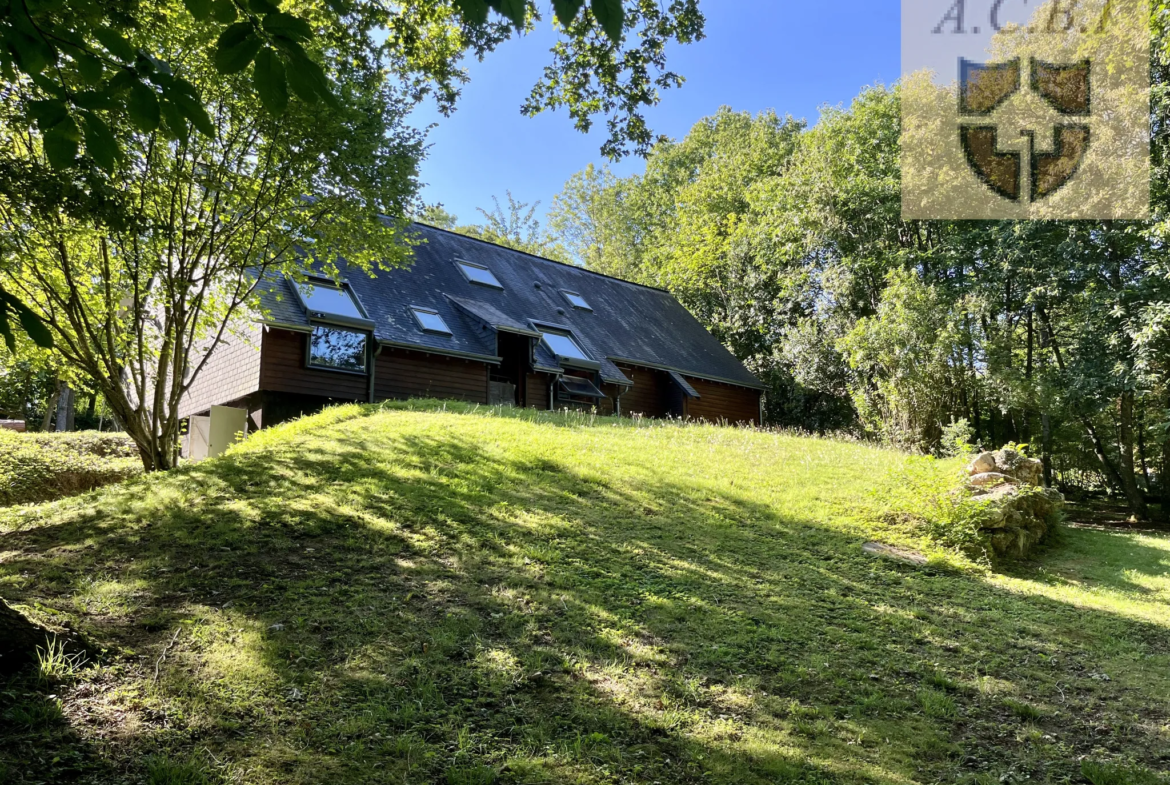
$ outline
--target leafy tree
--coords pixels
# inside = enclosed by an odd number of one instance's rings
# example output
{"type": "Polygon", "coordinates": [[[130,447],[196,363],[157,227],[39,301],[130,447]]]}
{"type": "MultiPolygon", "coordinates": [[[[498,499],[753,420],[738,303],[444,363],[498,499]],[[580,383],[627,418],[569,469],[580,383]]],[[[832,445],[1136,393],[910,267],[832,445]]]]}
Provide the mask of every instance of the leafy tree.
{"type": "MultiPolygon", "coordinates": [[[[125,205],[111,194],[108,179],[134,149],[126,133],[151,134],[161,128],[171,139],[185,139],[190,129],[212,137],[222,125],[212,117],[214,99],[189,75],[182,60],[195,54],[173,47],[192,24],[200,30],[200,53],[223,76],[244,75],[232,81],[239,90],[253,89],[268,114],[279,117],[297,102],[338,108],[343,97],[330,79],[340,77],[322,57],[346,52],[353,68],[366,70],[377,61],[404,86],[411,101],[433,94],[443,112],[452,111],[466,77],[458,63],[466,53],[481,57],[542,19],[536,0],[409,0],[400,4],[367,0],[294,0],[283,5],[281,0],[185,0],[181,5],[135,0],[5,0],[0,3],[0,68],[6,87],[19,90],[22,99],[8,110],[8,121],[28,135],[51,173],[20,159],[6,161],[0,177],[12,199],[27,192],[32,202],[70,195],[74,218],[84,212],[99,223],[125,205]]],[[[523,106],[529,115],[565,106],[579,128],[588,129],[595,115],[605,115],[611,133],[603,148],[610,157],[647,149],[654,139],[641,112],[659,100],[659,90],[682,83],[681,77],[665,69],[665,46],[671,41],[688,42],[701,39],[704,21],[695,0],[675,0],[668,6],[646,0],[559,0],[552,4],[561,39],[553,51],[553,63],[523,106]]],[[[0,289],[0,332],[11,345],[10,323],[17,322],[41,345],[50,345],[51,335],[12,292],[0,289]]]]}
{"type": "Polygon", "coordinates": [[[357,267],[399,263],[407,255],[402,222],[370,219],[377,215],[403,215],[412,192],[420,140],[400,123],[408,105],[377,59],[361,59],[360,53],[370,51],[370,30],[355,29],[330,44],[329,70],[336,81],[336,107],[322,113],[305,101],[290,104],[279,119],[266,109],[244,74],[223,75],[215,65],[211,27],[173,22],[183,7],[173,3],[152,25],[138,28],[143,47],[163,53],[186,81],[196,87],[213,124],[212,134],[191,134],[180,120],[162,115],[158,126],[146,131],[128,119],[113,126],[125,150],[111,172],[99,174],[83,166],[58,172],[49,164],[42,139],[25,123],[26,85],[21,83],[0,102],[0,159],[10,170],[22,166],[52,186],[19,194],[6,187],[0,200],[6,259],[2,280],[28,303],[55,335],[56,352],[91,378],[124,428],[135,439],[147,470],[170,468],[177,458],[178,404],[216,344],[231,339],[229,327],[269,274],[298,275],[302,263],[298,248],[311,248],[318,264],[328,269],[340,252],[357,267]],[[77,188],[70,178],[76,171],[93,178],[77,188]],[[95,214],[93,192],[110,208],[95,214]]]}
{"type": "Polygon", "coordinates": [[[965,419],[974,441],[989,445],[1027,441],[1044,460],[1046,478],[1068,488],[1117,494],[1141,517],[1153,498],[1170,499],[1170,272],[1166,263],[1168,107],[1166,49],[1157,31],[1153,116],[1155,220],[1148,222],[977,222],[903,221],[900,208],[899,89],[867,88],[848,107],[826,108],[818,125],[784,136],[766,115],[752,119],[726,110],[698,124],[683,142],[660,144],[649,157],[645,174],[621,179],[588,169],[573,178],[555,202],[553,225],[583,263],[669,288],[736,354],[769,384],[767,416],[774,423],[820,429],[849,423],[877,438],[931,452],[942,451],[944,430],[965,419]]]}

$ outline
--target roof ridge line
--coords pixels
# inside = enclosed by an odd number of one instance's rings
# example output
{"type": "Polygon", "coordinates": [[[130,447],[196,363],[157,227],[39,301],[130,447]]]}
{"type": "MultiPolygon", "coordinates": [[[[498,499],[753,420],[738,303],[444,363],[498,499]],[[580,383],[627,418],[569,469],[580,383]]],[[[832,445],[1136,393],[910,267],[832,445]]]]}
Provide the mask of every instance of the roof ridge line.
{"type": "Polygon", "coordinates": [[[411,223],[463,238],[524,255],[543,262],[567,267],[582,272],[616,282],[673,296],[669,291],[664,288],[627,280],[595,271],[583,266],[546,258],[533,253],[501,245],[487,240],[429,224],[412,218],[411,223]]]}

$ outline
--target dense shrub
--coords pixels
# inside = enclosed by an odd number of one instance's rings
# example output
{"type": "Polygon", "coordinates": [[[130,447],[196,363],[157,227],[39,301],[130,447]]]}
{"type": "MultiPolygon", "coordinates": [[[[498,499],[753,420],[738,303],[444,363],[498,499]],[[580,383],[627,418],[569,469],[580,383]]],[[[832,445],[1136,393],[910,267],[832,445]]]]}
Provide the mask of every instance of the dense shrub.
{"type": "Polygon", "coordinates": [[[124,434],[94,432],[52,433],[18,433],[0,430],[0,505],[47,501],[82,492],[130,477],[143,471],[134,442],[124,434]]]}

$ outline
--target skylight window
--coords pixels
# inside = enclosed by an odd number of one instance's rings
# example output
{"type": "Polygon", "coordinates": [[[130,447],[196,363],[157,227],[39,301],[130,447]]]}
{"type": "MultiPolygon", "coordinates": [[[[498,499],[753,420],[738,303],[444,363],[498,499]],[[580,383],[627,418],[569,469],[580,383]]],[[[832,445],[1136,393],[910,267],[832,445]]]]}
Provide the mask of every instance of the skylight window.
{"type": "Polygon", "coordinates": [[[572,306],[577,309],[586,310],[593,310],[587,301],[578,293],[566,290],[562,290],[562,293],[572,306]]]}
{"type": "Polygon", "coordinates": [[[339,316],[352,319],[366,319],[364,315],[348,289],[329,284],[322,281],[311,280],[298,286],[301,297],[308,311],[313,314],[339,316]]]}
{"type": "Polygon", "coordinates": [[[591,359],[581,348],[572,337],[566,334],[550,332],[542,332],[542,338],[544,343],[554,355],[563,358],[588,361],[591,359]]]}
{"type": "Polygon", "coordinates": [[[491,270],[484,266],[461,260],[456,260],[456,264],[467,279],[472,283],[499,289],[504,289],[491,270]]]}
{"type": "Polygon", "coordinates": [[[442,317],[434,310],[418,307],[411,307],[411,312],[421,328],[426,332],[451,335],[451,331],[446,324],[442,317]]]}

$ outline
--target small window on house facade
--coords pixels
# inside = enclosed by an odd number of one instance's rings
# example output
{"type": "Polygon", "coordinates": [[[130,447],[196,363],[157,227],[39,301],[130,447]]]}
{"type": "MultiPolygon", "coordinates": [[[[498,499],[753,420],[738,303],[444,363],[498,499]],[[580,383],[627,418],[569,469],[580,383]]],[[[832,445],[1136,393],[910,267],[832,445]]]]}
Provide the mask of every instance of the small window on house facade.
{"type": "Polygon", "coordinates": [[[579,293],[566,290],[562,290],[562,293],[572,306],[577,309],[593,311],[592,307],[589,304],[579,293]]]}
{"type": "Polygon", "coordinates": [[[348,287],[342,287],[319,280],[311,280],[299,285],[298,290],[307,309],[312,315],[327,316],[340,316],[345,318],[362,320],[366,318],[348,287]]]}
{"type": "Polygon", "coordinates": [[[438,312],[431,309],[416,307],[411,307],[411,311],[421,329],[426,332],[447,335],[451,335],[452,333],[438,312]]]}
{"type": "Polygon", "coordinates": [[[476,284],[499,289],[504,289],[490,269],[484,266],[461,260],[456,260],[456,263],[460,270],[469,282],[476,284]]]}
{"type": "Polygon", "coordinates": [[[553,332],[542,332],[542,340],[553,354],[560,357],[587,361],[591,359],[570,335],[553,332]]]}
{"type": "Polygon", "coordinates": [[[368,335],[362,332],[318,325],[314,327],[309,343],[308,366],[315,368],[356,373],[367,373],[367,349],[368,335]]]}

